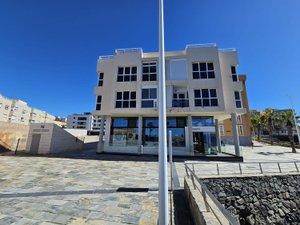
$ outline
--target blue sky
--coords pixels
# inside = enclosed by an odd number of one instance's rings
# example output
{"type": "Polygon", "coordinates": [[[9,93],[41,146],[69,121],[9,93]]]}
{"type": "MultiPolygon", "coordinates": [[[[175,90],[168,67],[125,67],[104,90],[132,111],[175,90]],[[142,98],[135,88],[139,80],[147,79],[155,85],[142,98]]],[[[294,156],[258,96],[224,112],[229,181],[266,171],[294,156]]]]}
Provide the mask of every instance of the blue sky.
{"type": "MultiPolygon", "coordinates": [[[[96,84],[96,61],[99,55],[112,54],[115,48],[141,47],[146,51],[154,51],[158,49],[157,27],[158,23],[157,14],[158,0],[64,0],[31,0],[23,1],[1,0],[0,15],[0,93],[11,98],[18,98],[27,101],[30,105],[47,111],[55,115],[65,116],[71,113],[77,112],[90,111],[94,109],[94,98],[93,89],[96,84]]],[[[287,94],[292,96],[296,109],[300,114],[300,64],[299,60],[300,50],[300,0],[295,0],[165,0],[165,14],[166,50],[179,50],[185,48],[185,44],[198,43],[217,43],[220,48],[236,47],[238,51],[240,64],[238,72],[248,74],[248,93],[251,108],[262,109],[267,107],[285,108],[291,106],[287,94]]]]}

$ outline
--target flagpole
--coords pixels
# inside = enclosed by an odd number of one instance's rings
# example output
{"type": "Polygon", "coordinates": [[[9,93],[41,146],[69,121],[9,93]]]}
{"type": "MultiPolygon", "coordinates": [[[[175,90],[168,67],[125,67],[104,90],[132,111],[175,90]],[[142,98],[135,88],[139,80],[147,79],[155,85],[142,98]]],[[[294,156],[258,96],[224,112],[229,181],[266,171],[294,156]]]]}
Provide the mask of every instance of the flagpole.
{"type": "Polygon", "coordinates": [[[166,116],[166,101],[165,78],[165,60],[164,37],[164,0],[159,0],[159,225],[168,225],[168,186],[167,163],[167,137],[166,116]]]}

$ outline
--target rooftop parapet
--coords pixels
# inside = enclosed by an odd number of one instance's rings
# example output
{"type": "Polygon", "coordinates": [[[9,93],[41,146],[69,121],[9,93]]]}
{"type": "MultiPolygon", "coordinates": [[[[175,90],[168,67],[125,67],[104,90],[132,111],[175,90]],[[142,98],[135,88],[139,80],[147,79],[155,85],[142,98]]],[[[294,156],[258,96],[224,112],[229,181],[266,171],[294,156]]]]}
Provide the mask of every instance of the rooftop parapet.
{"type": "Polygon", "coordinates": [[[186,45],[186,49],[191,48],[196,48],[211,47],[217,47],[216,43],[206,43],[204,44],[190,44],[186,45]]]}
{"type": "Polygon", "coordinates": [[[117,49],[115,50],[115,54],[119,55],[117,54],[132,53],[141,53],[142,55],[143,51],[142,48],[126,48],[122,49],[117,49]]]}

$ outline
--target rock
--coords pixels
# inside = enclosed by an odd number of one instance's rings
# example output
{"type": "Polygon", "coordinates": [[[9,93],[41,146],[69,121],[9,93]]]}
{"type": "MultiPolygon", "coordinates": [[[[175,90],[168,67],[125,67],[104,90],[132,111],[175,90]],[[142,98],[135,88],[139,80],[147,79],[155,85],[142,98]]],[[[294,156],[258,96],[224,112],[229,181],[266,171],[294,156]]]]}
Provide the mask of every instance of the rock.
{"type": "Polygon", "coordinates": [[[237,200],[237,203],[242,204],[246,203],[245,202],[243,198],[241,198],[237,200]]]}
{"type": "Polygon", "coordinates": [[[246,221],[251,225],[255,225],[256,221],[255,223],[254,215],[251,215],[247,217],[246,221]]]}
{"type": "Polygon", "coordinates": [[[278,212],[281,217],[284,217],[285,215],[285,214],[282,209],[279,209],[278,212]]]}
{"type": "Polygon", "coordinates": [[[206,179],[205,182],[208,187],[221,203],[224,204],[230,213],[238,217],[241,224],[257,225],[261,224],[292,225],[299,224],[300,218],[300,197],[299,199],[300,191],[300,175],[277,175],[275,176],[270,176],[231,178],[220,178],[206,179]]]}

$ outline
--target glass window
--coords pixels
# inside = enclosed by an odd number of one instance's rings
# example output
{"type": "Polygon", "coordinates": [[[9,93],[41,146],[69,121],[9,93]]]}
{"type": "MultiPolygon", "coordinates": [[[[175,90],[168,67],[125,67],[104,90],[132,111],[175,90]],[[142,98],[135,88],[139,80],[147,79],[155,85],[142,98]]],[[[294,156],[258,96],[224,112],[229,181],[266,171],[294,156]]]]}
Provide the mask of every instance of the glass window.
{"type": "Polygon", "coordinates": [[[111,145],[120,146],[137,146],[138,144],[138,131],[137,124],[138,118],[133,117],[135,118],[112,118],[112,122],[110,139],[110,143],[111,145]]]}
{"type": "Polygon", "coordinates": [[[242,108],[242,104],[240,94],[240,92],[236,91],[235,90],[234,94],[236,106],[236,108],[242,108]]]}
{"type": "Polygon", "coordinates": [[[211,79],[215,78],[214,64],[211,62],[196,62],[192,63],[192,71],[193,79],[211,79]]]}
{"type": "Polygon", "coordinates": [[[116,97],[116,102],[115,107],[118,108],[136,108],[136,92],[133,92],[125,91],[123,92],[117,92],[116,97]]]}
{"type": "Polygon", "coordinates": [[[231,66],[231,70],[232,78],[233,82],[237,82],[238,81],[238,77],[236,71],[236,67],[235,66],[231,66]]]}
{"type": "Polygon", "coordinates": [[[218,106],[218,102],[217,93],[216,89],[197,89],[195,90],[194,91],[194,105],[197,107],[201,106],[204,107],[216,107],[218,106]]]}
{"type": "MultiPolygon", "coordinates": [[[[171,118],[167,118],[167,123],[168,131],[171,130],[172,132],[172,141],[173,147],[184,147],[185,145],[185,134],[186,118],[184,117],[169,117],[171,118]]],[[[149,118],[145,117],[147,118],[143,118],[143,144],[147,146],[158,146],[158,131],[159,133],[158,126],[159,126],[157,117],[153,118],[149,118]]]]}
{"type": "Polygon", "coordinates": [[[101,110],[101,108],[102,96],[98,95],[100,96],[97,96],[96,103],[96,110],[101,110]]]}
{"type": "Polygon", "coordinates": [[[213,117],[192,117],[192,125],[193,127],[206,126],[214,126],[214,122],[213,117]]]}
{"type": "Polygon", "coordinates": [[[142,96],[141,107],[144,108],[151,108],[156,107],[156,104],[155,104],[157,97],[157,88],[143,88],[142,91],[142,96]]]}
{"type": "Polygon", "coordinates": [[[99,76],[98,82],[98,86],[103,86],[103,83],[104,73],[100,73],[99,76]]]}
{"type": "Polygon", "coordinates": [[[131,66],[133,67],[118,67],[117,82],[125,82],[136,81],[137,79],[137,67],[135,66],[131,66]]]}
{"type": "Polygon", "coordinates": [[[156,81],[157,79],[157,63],[155,62],[143,62],[143,67],[142,71],[143,71],[142,77],[142,81],[156,81]]]}

